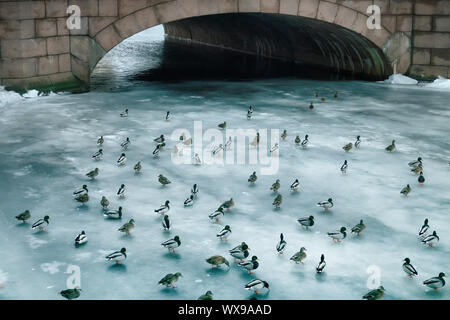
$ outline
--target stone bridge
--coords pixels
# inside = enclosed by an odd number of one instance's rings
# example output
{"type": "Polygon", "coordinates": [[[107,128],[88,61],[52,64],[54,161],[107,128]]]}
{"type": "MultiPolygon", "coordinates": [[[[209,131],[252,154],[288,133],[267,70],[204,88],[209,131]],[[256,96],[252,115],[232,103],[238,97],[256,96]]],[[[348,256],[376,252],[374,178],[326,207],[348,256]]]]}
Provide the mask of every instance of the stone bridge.
{"type": "Polygon", "coordinates": [[[127,38],[141,31],[156,25],[163,24],[166,32],[170,37],[242,52],[314,65],[372,80],[384,79],[394,71],[422,79],[431,79],[440,76],[450,77],[450,0],[36,0],[32,1],[12,0],[0,0],[0,85],[17,90],[29,89],[56,90],[70,89],[89,90],[90,75],[99,60],[110,50],[127,38]],[[372,13],[367,8],[375,4],[381,9],[380,28],[368,28],[367,22],[372,13]],[[67,20],[73,19],[73,12],[66,12],[71,4],[80,7],[79,28],[68,28],[67,20]]]}

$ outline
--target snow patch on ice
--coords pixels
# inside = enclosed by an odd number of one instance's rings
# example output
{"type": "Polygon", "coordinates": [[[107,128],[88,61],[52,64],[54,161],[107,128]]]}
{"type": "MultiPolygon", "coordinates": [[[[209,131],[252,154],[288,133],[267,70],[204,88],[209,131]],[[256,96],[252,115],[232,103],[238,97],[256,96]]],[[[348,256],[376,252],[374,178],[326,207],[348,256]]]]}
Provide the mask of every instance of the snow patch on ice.
{"type": "Polygon", "coordinates": [[[438,79],[435,80],[431,83],[430,83],[423,85],[428,88],[433,88],[446,89],[450,89],[450,79],[447,79],[441,76],[439,76],[438,79]]]}
{"type": "Polygon", "coordinates": [[[33,235],[29,235],[27,238],[27,242],[29,243],[31,249],[36,249],[48,243],[48,241],[40,239],[39,239],[33,235]]]}
{"type": "Polygon", "coordinates": [[[52,261],[54,262],[44,263],[40,265],[42,271],[47,272],[51,274],[55,274],[59,272],[59,267],[63,265],[65,265],[65,263],[56,261],[52,261]]]}
{"type": "Polygon", "coordinates": [[[405,76],[401,74],[394,74],[390,76],[389,77],[388,79],[383,81],[384,83],[391,84],[411,85],[417,85],[418,83],[418,81],[409,77],[405,76]]]}

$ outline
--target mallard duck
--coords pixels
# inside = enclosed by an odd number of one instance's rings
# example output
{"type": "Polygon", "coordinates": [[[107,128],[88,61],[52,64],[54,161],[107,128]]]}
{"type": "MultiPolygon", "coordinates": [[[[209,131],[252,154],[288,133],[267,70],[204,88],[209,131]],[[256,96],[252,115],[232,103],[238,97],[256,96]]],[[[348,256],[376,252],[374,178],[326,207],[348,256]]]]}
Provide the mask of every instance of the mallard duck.
{"type": "Polygon", "coordinates": [[[247,118],[248,120],[251,119],[253,112],[253,108],[251,105],[248,109],[247,114],[247,118]]]}
{"type": "Polygon", "coordinates": [[[75,200],[78,202],[82,203],[83,205],[89,201],[89,197],[88,193],[86,193],[76,197],[75,200]]]}
{"type": "Polygon", "coordinates": [[[130,219],[129,222],[126,223],[118,229],[118,231],[123,232],[124,232],[128,235],[129,235],[131,231],[134,227],[134,219],[130,219]]]}
{"type": "Polygon", "coordinates": [[[305,137],[301,144],[302,147],[305,148],[306,148],[309,143],[309,136],[307,135],[305,135],[305,137]]]}
{"type": "Polygon", "coordinates": [[[277,151],[279,147],[278,143],[275,143],[273,147],[270,149],[270,153],[272,154],[276,152],[277,151]]]}
{"type": "Polygon", "coordinates": [[[337,99],[338,98],[338,94],[336,91],[334,94],[334,99],[337,99]]]}
{"type": "Polygon", "coordinates": [[[299,186],[299,181],[300,180],[296,179],[295,180],[291,185],[290,187],[291,191],[296,192],[298,192],[299,186]]]}
{"type": "Polygon", "coordinates": [[[208,290],[205,294],[201,295],[197,300],[213,300],[213,294],[212,292],[208,290]]]}
{"type": "Polygon", "coordinates": [[[347,144],[342,148],[346,151],[347,152],[348,152],[352,149],[353,145],[351,142],[347,144]]]}
{"type": "Polygon", "coordinates": [[[231,135],[225,144],[224,150],[230,150],[232,142],[232,140],[231,135]]]}
{"type": "Polygon", "coordinates": [[[170,201],[168,200],[166,200],[164,204],[160,206],[160,208],[154,210],[155,213],[160,214],[163,216],[170,210],[170,201]]]}
{"type": "Polygon", "coordinates": [[[118,264],[122,264],[120,263],[127,258],[126,249],[127,248],[121,248],[121,250],[113,252],[105,257],[108,261],[115,261],[117,265],[118,264]]]}
{"type": "Polygon", "coordinates": [[[88,192],[88,190],[87,185],[84,184],[81,189],[78,189],[73,192],[73,196],[76,198],[84,194],[87,194],[88,192]]]}
{"type": "Polygon", "coordinates": [[[201,165],[202,162],[198,154],[199,153],[195,153],[194,160],[194,164],[197,165],[201,165]]]}
{"type": "Polygon", "coordinates": [[[179,272],[178,272],[174,274],[169,273],[158,282],[161,285],[168,287],[176,288],[175,284],[179,279],[179,278],[184,276],[179,272]]]}
{"type": "Polygon", "coordinates": [[[163,143],[157,144],[157,145],[153,151],[152,154],[154,157],[158,157],[160,152],[165,145],[164,141],[163,143]]]}
{"type": "Polygon", "coordinates": [[[358,149],[360,148],[361,141],[360,138],[359,134],[356,138],[356,140],[354,144],[355,148],[358,149]]]}
{"type": "Polygon", "coordinates": [[[326,98],[325,97],[321,97],[321,101],[322,103],[326,101],[326,98]]]}
{"type": "Polygon", "coordinates": [[[322,207],[325,209],[323,210],[327,210],[333,207],[334,205],[332,198],[330,198],[326,201],[319,202],[318,201],[317,206],[322,207]]]}
{"type": "Polygon", "coordinates": [[[428,244],[429,246],[430,247],[434,247],[434,244],[438,242],[439,242],[440,239],[436,232],[435,230],[432,234],[427,236],[423,238],[422,243],[424,244],[428,244]]]}
{"type": "Polygon", "coordinates": [[[259,145],[260,141],[260,135],[258,131],[256,135],[256,136],[250,144],[255,147],[259,145]]]}
{"type": "Polygon", "coordinates": [[[297,147],[298,146],[299,146],[301,142],[301,138],[297,135],[294,141],[297,147]]]}
{"type": "Polygon", "coordinates": [[[99,173],[99,169],[97,168],[95,168],[95,169],[87,173],[86,176],[92,179],[96,179],[94,178],[97,177],[99,173]]]}
{"type": "Polygon", "coordinates": [[[122,207],[119,207],[118,210],[114,210],[108,211],[104,213],[104,216],[111,219],[121,219],[122,215],[122,207]]]}
{"type": "Polygon", "coordinates": [[[128,136],[126,139],[126,140],[121,143],[121,146],[123,150],[127,150],[131,143],[130,139],[129,138],[128,136]]]}
{"type": "Polygon", "coordinates": [[[184,206],[186,207],[188,206],[192,206],[194,202],[194,196],[192,193],[184,202],[184,206]]]}
{"type": "Polygon", "coordinates": [[[171,181],[161,174],[158,176],[158,180],[163,186],[167,186],[166,185],[171,183],[171,181]]]}
{"type": "Polygon", "coordinates": [[[418,157],[417,160],[409,162],[408,165],[410,167],[415,168],[419,166],[422,166],[422,158],[420,157],[418,157]]]}
{"type": "Polygon", "coordinates": [[[423,171],[423,169],[422,165],[418,165],[418,166],[411,169],[410,171],[415,173],[418,174],[423,171]]]}
{"type": "Polygon", "coordinates": [[[126,188],[125,184],[121,184],[121,185],[118,190],[117,193],[118,196],[122,198],[125,197],[125,192],[126,188]]]}
{"type": "Polygon", "coordinates": [[[218,127],[223,130],[224,129],[226,128],[226,121],[224,121],[224,122],[219,124],[218,127]]]}
{"type": "Polygon", "coordinates": [[[277,209],[279,209],[282,203],[282,195],[280,194],[278,194],[275,198],[272,204],[277,209]]]}
{"type": "Polygon", "coordinates": [[[248,181],[249,183],[253,184],[255,183],[257,179],[256,173],[255,171],[249,176],[248,181]]]}
{"type": "Polygon", "coordinates": [[[411,263],[409,258],[405,258],[404,261],[403,265],[402,267],[404,271],[408,276],[408,277],[412,278],[412,276],[418,275],[418,273],[411,263]]]}
{"type": "Polygon", "coordinates": [[[228,240],[228,236],[232,233],[231,229],[229,225],[226,225],[217,235],[221,241],[226,241],[228,240]]]}
{"type": "Polygon", "coordinates": [[[314,216],[310,215],[312,216],[300,218],[297,220],[300,224],[302,228],[302,229],[310,227],[314,225],[314,216]]]}
{"type": "Polygon", "coordinates": [[[216,219],[216,222],[218,222],[220,221],[220,217],[223,217],[224,215],[223,209],[224,208],[220,207],[218,209],[209,215],[209,218],[212,220],[216,219]]]}
{"type": "Polygon", "coordinates": [[[340,169],[343,174],[345,174],[348,168],[348,163],[346,159],[340,169]]]}
{"type": "Polygon", "coordinates": [[[273,183],[270,189],[271,190],[274,192],[277,192],[279,189],[281,185],[280,186],[280,181],[278,178],[275,183],[273,183]]]}
{"type": "Polygon", "coordinates": [[[444,277],[448,277],[444,274],[446,273],[441,272],[437,277],[433,277],[424,281],[423,284],[428,287],[437,290],[445,286],[445,282],[444,277]]]}
{"type": "Polygon", "coordinates": [[[235,204],[234,200],[232,199],[234,198],[230,198],[230,199],[224,202],[220,207],[224,208],[225,209],[230,210],[235,204]]]}
{"type": "Polygon", "coordinates": [[[333,242],[340,242],[345,239],[347,234],[346,233],[346,229],[345,227],[341,227],[341,228],[339,231],[329,232],[326,234],[333,239],[333,242]]]}
{"type": "Polygon", "coordinates": [[[363,299],[366,300],[379,300],[383,298],[385,294],[385,290],[383,286],[380,286],[379,288],[372,290],[363,296],[363,299]]]}
{"type": "Polygon", "coordinates": [[[277,244],[276,249],[278,253],[283,254],[283,252],[287,244],[287,243],[284,239],[283,233],[281,233],[280,236],[280,240],[277,244]]]}
{"type": "Polygon", "coordinates": [[[134,169],[135,173],[140,173],[140,172],[142,168],[141,162],[139,160],[139,162],[135,164],[134,169]]]}
{"type": "Polygon", "coordinates": [[[86,231],[82,231],[80,234],[79,233],[75,239],[75,245],[77,245],[78,246],[83,244],[87,242],[88,240],[87,236],[85,232],[86,231]]]}
{"type": "Polygon", "coordinates": [[[284,130],[281,136],[282,139],[285,140],[287,136],[287,130],[284,130]]]}
{"type": "Polygon", "coordinates": [[[166,248],[170,251],[175,252],[175,249],[178,248],[181,244],[180,237],[178,236],[176,236],[172,239],[170,239],[161,243],[162,246],[166,248]]]}
{"type": "Polygon", "coordinates": [[[185,139],[182,143],[184,144],[182,145],[187,145],[187,146],[192,144],[193,141],[192,138],[187,138],[189,139],[185,139]]]}
{"type": "Polygon", "coordinates": [[[170,111],[167,111],[165,118],[166,121],[168,121],[172,118],[171,117],[170,111]]]}
{"type": "Polygon", "coordinates": [[[319,96],[318,92],[315,92],[314,95],[315,98],[318,98],[319,96]]]}
{"type": "Polygon", "coordinates": [[[223,145],[221,144],[217,145],[219,146],[214,147],[213,152],[212,150],[212,155],[216,155],[217,154],[221,151],[223,150],[223,145]]]}
{"type": "Polygon", "coordinates": [[[171,226],[171,221],[170,223],[169,217],[168,215],[164,215],[164,218],[162,220],[162,225],[165,231],[168,231],[169,230],[171,226]]]}
{"type": "Polygon", "coordinates": [[[270,290],[268,282],[259,279],[256,279],[252,280],[245,285],[245,289],[250,290],[254,290],[255,294],[260,294],[261,290],[265,288],[265,289],[270,290]]]}
{"type": "Polygon", "coordinates": [[[68,289],[60,291],[60,295],[65,298],[69,300],[75,299],[79,297],[81,293],[81,289],[77,287],[76,288],[68,289]]]}
{"type": "Polygon", "coordinates": [[[99,159],[100,161],[103,155],[103,150],[101,149],[100,148],[97,152],[92,155],[92,157],[93,159],[98,161],[99,159]]]}
{"type": "Polygon", "coordinates": [[[385,149],[386,151],[391,152],[392,152],[396,149],[395,140],[393,140],[391,144],[392,145],[387,146],[385,149]]]}
{"type": "Polygon", "coordinates": [[[428,235],[427,234],[429,229],[428,221],[427,217],[424,221],[424,223],[420,229],[419,232],[419,236],[423,238],[428,235]]]}
{"type": "Polygon", "coordinates": [[[418,179],[419,185],[419,186],[423,186],[425,181],[425,179],[422,171],[420,171],[418,179]]]}
{"type": "Polygon", "coordinates": [[[97,144],[98,145],[102,146],[104,142],[104,139],[102,135],[99,139],[98,137],[97,144]]]}
{"type": "Polygon", "coordinates": [[[238,266],[245,268],[250,274],[253,274],[252,270],[256,270],[259,266],[259,264],[257,256],[253,256],[251,260],[238,263],[238,266]]]}
{"type": "Polygon", "coordinates": [[[126,110],[119,115],[122,117],[128,117],[128,109],[124,109],[126,110]]]}
{"type": "Polygon", "coordinates": [[[317,267],[316,268],[316,272],[318,273],[322,273],[326,265],[324,254],[322,254],[321,257],[320,261],[317,267]]]}
{"type": "Polygon", "coordinates": [[[222,256],[218,255],[214,255],[216,256],[211,256],[210,258],[206,259],[206,262],[210,264],[212,268],[215,266],[220,267],[220,265],[224,264],[230,267],[230,265],[227,259],[222,256]]]}
{"type": "Polygon", "coordinates": [[[358,237],[359,235],[360,237],[361,232],[366,228],[365,223],[364,225],[363,220],[360,220],[360,222],[354,226],[351,230],[352,233],[356,233],[358,237]]]}
{"type": "Polygon", "coordinates": [[[403,188],[400,192],[402,194],[406,197],[411,192],[411,188],[409,184],[407,184],[407,186],[403,188]]]}
{"type": "Polygon", "coordinates": [[[309,109],[312,110],[314,109],[314,106],[312,102],[311,102],[309,106],[309,109]]]}
{"type": "Polygon", "coordinates": [[[49,217],[47,214],[45,217],[38,220],[34,223],[33,222],[32,228],[33,230],[38,229],[41,231],[45,231],[45,227],[48,226],[49,222],[49,217]]]}
{"type": "Polygon", "coordinates": [[[193,197],[197,197],[199,190],[198,186],[196,185],[198,184],[194,184],[192,188],[191,189],[191,194],[195,196],[193,197]]]}
{"type": "Polygon", "coordinates": [[[246,243],[244,242],[241,243],[241,244],[230,250],[229,251],[230,255],[234,258],[234,261],[236,264],[239,259],[241,263],[242,262],[249,256],[249,252],[248,252],[250,249],[246,243]]]}
{"type": "Polygon", "coordinates": [[[298,253],[297,251],[290,259],[291,260],[298,264],[299,262],[303,264],[303,260],[307,257],[306,250],[303,246],[298,253]]]}
{"type": "Polygon", "coordinates": [[[165,142],[164,134],[163,136],[161,133],[161,135],[153,140],[155,142],[159,144],[165,142]]]}
{"type": "Polygon", "coordinates": [[[108,209],[109,203],[108,199],[104,196],[102,196],[102,198],[100,202],[101,205],[104,210],[108,209]]]}
{"type": "Polygon", "coordinates": [[[15,217],[16,219],[23,222],[23,223],[27,223],[26,222],[29,218],[30,220],[31,214],[29,210],[25,210],[25,211],[21,213],[15,217]]]}
{"type": "Polygon", "coordinates": [[[124,165],[126,161],[126,157],[125,153],[121,153],[121,154],[117,161],[117,164],[120,166],[124,165]]]}

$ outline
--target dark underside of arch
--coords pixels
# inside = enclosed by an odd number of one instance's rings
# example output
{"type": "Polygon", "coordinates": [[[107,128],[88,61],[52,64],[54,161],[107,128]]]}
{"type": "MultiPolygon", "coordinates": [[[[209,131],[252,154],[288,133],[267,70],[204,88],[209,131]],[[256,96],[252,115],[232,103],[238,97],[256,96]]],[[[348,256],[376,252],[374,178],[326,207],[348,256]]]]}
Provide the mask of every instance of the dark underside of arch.
{"type": "Polygon", "coordinates": [[[164,28],[169,40],[182,41],[186,43],[207,45],[262,57],[290,62],[298,65],[350,76],[355,79],[372,80],[383,80],[392,73],[391,67],[381,49],[360,34],[337,25],[314,19],[287,15],[255,13],[237,13],[235,14],[223,14],[195,17],[164,24],[164,28]]]}

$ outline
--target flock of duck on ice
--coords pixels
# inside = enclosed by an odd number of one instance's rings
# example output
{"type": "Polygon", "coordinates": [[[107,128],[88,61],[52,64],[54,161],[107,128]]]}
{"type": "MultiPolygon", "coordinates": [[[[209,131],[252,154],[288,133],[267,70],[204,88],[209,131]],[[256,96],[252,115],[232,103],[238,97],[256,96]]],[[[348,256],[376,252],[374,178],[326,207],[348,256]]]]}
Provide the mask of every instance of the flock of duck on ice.
{"type": "MultiPolygon", "coordinates": [[[[253,256],[249,259],[249,246],[244,242],[228,251],[233,258],[234,262],[251,274],[259,267],[258,256],[253,256]]],[[[427,218],[418,232],[422,243],[432,247],[440,240],[435,230],[431,233],[427,218]]],[[[253,279],[245,285],[246,289],[253,290],[255,294],[268,293],[269,289],[269,282],[259,279],[253,279]]],[[[219,205],[221,206],[208,216],[211,220],[219,221],[235,204],[232,198],[219,205]]],[[[104,212],[104,216],[110,219],[122,219],[122,206],[115,210],[109,210],[109,201],[104,195],[100,202],[104,212]]],[[[420,156],[418,159],[409,163],[410,170],[418,175],[418,185],[423,186],[425,182],[423,171],[423,160],[420,156]]],[[[154,211],[162,216],[162,225],[165,230],[170,230],[171,224],[167,213],[170,209],[170,201],[168,200],[154,211]]],[[[445,275],[442,271],[438,276],[425,280],[422,284],[436,290],[445,286],[445,275]]],[[[168,274],[159,281],[160,285],[176,288],[175,284],[182,276],[181,272],[168,274]]],[[[89,201],[89,193],[87,185],[83,185],[81,189],[74,191],[73,195],[76,202],[84,204],[89,201]]],[[[106,260],[119,264],[127,258],[126,248],[122,248],[106,256],[106,260]]],[[[160,244],[171,252],[175,252],[177,248],[181,246],[181,241],[179,235],[160,244]]],[[[362,299],[375,300],[384,298],[385,288],[381,286],[364,295],[362,299]]],[[[224,256],[216,255],[205,260],[212,267],[219,267],[223,264],[230,266],[229,262],[224,256]]],[[[340,230],[326,233],[335,242],[341,242],[347,237],[347,229],[343,226],[340,230]]],[[[273,202],[274,208],[280,208],[283,198],[278,192],[281,180],[277,179],[270,188],[274,193],[278,193],[273,202]]],[[[418,273],[409,258],[405,258],[402,268],[409,277],[417,276],[418,273]]],[[[44,232],[50,221],[49,215],[33,223],[32,229],[44,232]]],[[[68,299],[74,299],[79,297],[82,289],[76,288],[63,290],[59,294],[68,299]]],[[[189,197],[184,201],[184,206],[193,206],[199,191],[198,185],[194,184],[189,197]]],[[[164,135],[154,139],[156,146],[153,153],[156,158],[166,145],[164,135]]],[[[314,226],[314,216],[298,218],[298,222],[303,229],[314,226]]],[[[306,249],[303,247],[289,259],[297,263],[302,263],[306,256],[306,249]]],[[[360,135],[356,137],[356,141],[343,146],[344,152],[349,152],[353,147],[359,150],[361,143],[360,135]]],[[[216,235],[220,240],[225,241],[231,232],[231,226],[227,225],[216,235]]],[[[117,230],[129,234],[134,227],[135,220],[131,219],[117,230]]],[[[359,236],[367,228],[362,220],[352,228],[351,232],[359,236]]],[[[295,145],[307,149],[309,142],[307,134],[303,140],[297,135],[294,141],[295,145]]],[[[213,156],[223,150],[229,149],[232,142],[230,138],[223,147],[222,143],[212,149],[213,156]]],[[[87,234],[83,231],[75,239],[75,245],[81,246],[88,241],[87,234]]],[[[287,244],[282,233],[276,247],[277,253],[282,254],[287,244]]],[[[329,210],[334,206],[332,198],[316,203],[325,210],[329,210]]],[[[322,273],[327,265],[323,253],[315,272],[322,273]]],[[[31,217],[31,211],[27,210],[15,217],[24,223],[31,217]]],[[[172,182],[160,173],[158,180],[163,187],[172,182]]],[[[100,169],[96,168],[85,175],[94,180],[99,174],[100,169]]],[[[126,186],[122,183],[117,192],[117,197],[125,197],[126,186]]],[[[101,148],[91,157],[96,161],[100,161],[103,155],[103,149],[101,148]]],[[[199,300],[213,300],[213,294],[210,290],[200,297],[199,300]]],[[[125,165],[126,159],[124,151],[116,161],[119,166],[125,165]]],[[[300,183],[297,178],[289,188],[294,192],[298,192],[300,183]]],[[[129,136],[120,145],[125,152],[131,144],[129,136]]],[[[184,135],[179,138],[183,145],[192,145],[192,138],[187,139],[184,135]]],[[[386,152],[394,152],[396,148],[395,139],[391,144],[385,148],[386,152]]],[[[399,192],[406,197],[411,191],[411,187],[409,184],[399,192]]],[[[256,172],[253,172],[248,179],[249,184],[254,184],[257,180],[256,172]]],[[[346,159],[339,170],[345,175],[349,164],[346,159]]],[[[256,148],[259,144],[259,132],[250,144],[256,148]]],[[[134,165],[134,171],[138,174],[142,168],[141,161],[134,165]]],[[[201,159],[196,153],[192,164],[201,165],[201,159]]],[[[247,119],[251,119],[254,109],[250,106],[247,112],[247,119]]],[[[279,144],[275,144],[270,150],[271,154],[277,152],[279,144]]],[[[96,142],[101,147],[105,141],[102,135],[96,142]]],[[[128,108],[119,115],[124,118],[128,117],[128,108]]],[[[169,121],[172,115],[168,110],[164,120],[169,121]]],[[[227,124],[223,122],[217,126],[221,129],[226,129],[227,124]]],[[[288,137],[285,129],[280,137],[284,140],[288,137]]],[[[172,152],[179,153],[179,149],[175,146],[172,152]]],[[[312,102],[308,109],[315,109],[312,102]]],[[[334,93],[334,98],[338,99],[338,94],[334,93]]],[[[325,98],[320,98],[324,102],[325,98]]]]}

